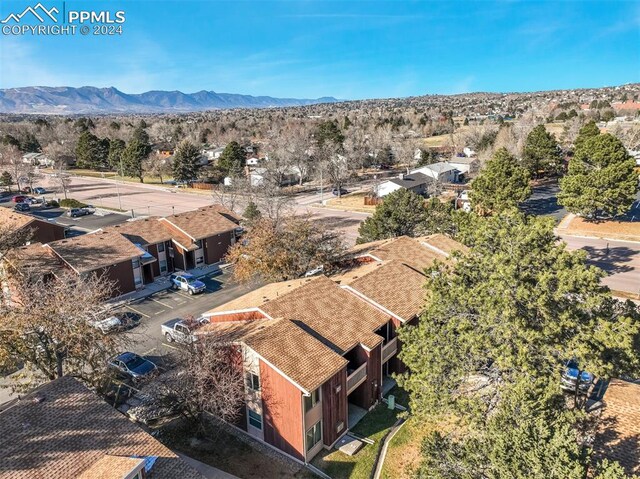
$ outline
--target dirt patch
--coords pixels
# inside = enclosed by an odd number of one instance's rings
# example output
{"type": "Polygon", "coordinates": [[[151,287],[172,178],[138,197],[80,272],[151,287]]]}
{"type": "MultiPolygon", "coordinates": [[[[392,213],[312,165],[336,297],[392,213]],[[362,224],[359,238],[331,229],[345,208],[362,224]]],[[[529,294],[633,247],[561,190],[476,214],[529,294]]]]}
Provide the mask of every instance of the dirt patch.
{"type": "Polygon", "coordinates": [[[157,438],[168,447],[206,464],[236,476],[241,479],[258,479],[269,477],[284,479],[317,479],[317,476],[301,465],[250,439],[241,437],[239,432],[234,430],[228,426],[211,423],[207,426],[205,434],[198,438],[194,434],[194,429],[184,422],[179,422],[171,425],[158,432],[157,438]]]}
{"type": "Polygon", "coordinates": [[[367,196],[367,192],[358,192],[345,195],[340,198],[332,198],[325,203],[327,207],[349,211],[354,211],[372,213],[375,211],[375,205],[365,205],[365,196],[367,196]]]}
{"type": "Polygon", "coordinates": [[[561,221],[558,227],[558,233],[561,234],[577,236],[586,236],[609,239],[640,242],[640,221],[630,222],[632,221],[617,221],[613,220],[597,222],[590,222],[580,217],[573,215],[569,215],[561,221]]]}

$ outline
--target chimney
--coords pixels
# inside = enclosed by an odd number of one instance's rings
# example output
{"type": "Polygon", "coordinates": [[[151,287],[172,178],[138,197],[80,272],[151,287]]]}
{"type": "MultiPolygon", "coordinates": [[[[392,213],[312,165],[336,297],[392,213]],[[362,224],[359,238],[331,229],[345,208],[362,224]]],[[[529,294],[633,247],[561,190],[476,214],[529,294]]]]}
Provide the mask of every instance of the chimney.
{"type": "Polygon", "coordinates": [[[400,173],[398,176],[398,177],[400,180],[404,180],[405,175],[404,173],[400,173]]]}

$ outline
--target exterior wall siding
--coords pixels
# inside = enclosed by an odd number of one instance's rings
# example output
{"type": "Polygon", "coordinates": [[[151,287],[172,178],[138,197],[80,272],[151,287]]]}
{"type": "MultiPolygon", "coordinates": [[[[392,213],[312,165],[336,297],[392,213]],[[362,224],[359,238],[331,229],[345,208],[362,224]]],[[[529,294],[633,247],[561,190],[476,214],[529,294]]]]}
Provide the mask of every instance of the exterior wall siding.
{"type": "Polygon", "coordinates": [[[264,362],[260,361],[260,372],[262,401],[264,441],[299,459],[304,461],[303,413],[302,406],[302,392],[287,379],[264,362]]]}
{"type": "Polygon", "coordinates": [[[97,270],[94,271],[98,276],[103,277],[103,276],[113,282],[114,290],[111,296],[114,297],[136,290],[131,259],[118,264],[97,270]]]}
{"type": "Polygon", "coordinates": [[[347,387],[346,382],[347,374],[346,367],[322,385],[321,394],[323,413],[323,442],[325,446],[331,446],[347,429],[348,416],[347,387]],[[340,422],[343,426],[340,431],[336,430],[340,422]]]}
{"type": "Polygon", "coordinates": [[[204,255],[205,264],[213,264],[221,260],[226,254],[229,248],[233,243],[235,236],[233,231],[229,231],[221,234],[203,239],[204,255]]]}
{"type": "Polygon", "coordinates": [[[33,237],[31,238],[31,242],[39,242],[45,244],[53,241],[60,240],[65,238],[65,227],[52,223],[36,220],[27,226],[33,230],[33,237]]]}

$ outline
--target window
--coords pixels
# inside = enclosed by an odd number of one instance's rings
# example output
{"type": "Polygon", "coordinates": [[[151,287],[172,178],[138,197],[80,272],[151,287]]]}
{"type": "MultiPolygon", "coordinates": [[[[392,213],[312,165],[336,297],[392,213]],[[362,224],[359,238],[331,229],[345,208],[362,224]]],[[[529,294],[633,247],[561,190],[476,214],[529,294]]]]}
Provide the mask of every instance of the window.
{"type": "Polygon", "coordinates": [[[159,265],[160,269],[160,273],[166,273],[167,271],[167,261],[165,260],[160,260],[159,265]]]}
{"type": "Polygon", "coordinates": [[[140,267],[140,263],[138,258],[134,258],[136,259],[132,259],[132,267],[135,269],[140,267]]]}
{"type": "Polygon", "coordinates": [[[322,424],[320,420],[319,422],[309,429],[306,434],[306,448],[307,452],[319,443],[322,439],[322,424]]]}
{"type": "Polygon", "coordinates": [[[261,430],[262,428],[262,416],[259,414],[249,409],[248,412],[249,423],[251,426],[261,430]]]}
{"type": "Polygon", "coordinates": [[[194,242],[195,244],[198,248],[202,248],[202,240],[197,240],[194,242]]]}
{"type": "Polygon", "coordinates": [[[162,242],[157,244],[157,248],[158,252],[164,252],[165,250],[165,246],[164,242],[162,242]]]}
{"type": "Polygon", "coordinates": [[[251,389],[255,391],[259,391],[260,389],[260,381],[259,376],[251,372],[247,374],[247,386],[251,389]]]}
{"type": "Polygon", "coordinates": [[[204,262],[204,260],[203,256],[198,256],[196,259],[196,264],[200,264],[204,262]]]}
{"type": "Polygon", "coordinates": [[[311,409],[319,402],[320,398],[320,390],[319,388],[312,392],[310,396],[304,396],[304,406],[305,412],[309,411],[311,409]]]}

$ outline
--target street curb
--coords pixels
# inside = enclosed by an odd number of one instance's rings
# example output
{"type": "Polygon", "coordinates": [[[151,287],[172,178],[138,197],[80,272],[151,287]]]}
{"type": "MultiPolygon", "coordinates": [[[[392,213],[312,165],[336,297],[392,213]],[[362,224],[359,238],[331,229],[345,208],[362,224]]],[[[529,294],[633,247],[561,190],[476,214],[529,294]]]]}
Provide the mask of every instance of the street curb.
{"type": "Polygon", "coordinates": [[[640,244],[640,240],[631,240],[615,238],[611,238],[603,236],[599,236],[581,235],[565,233],[557,229],[555,232],[558,237],[567,236],[576,238],[591,239],[595,239],[604,240],[612,242],[620,242],[629,243],[640,244]]]}

